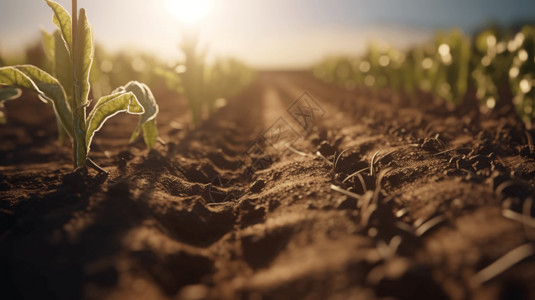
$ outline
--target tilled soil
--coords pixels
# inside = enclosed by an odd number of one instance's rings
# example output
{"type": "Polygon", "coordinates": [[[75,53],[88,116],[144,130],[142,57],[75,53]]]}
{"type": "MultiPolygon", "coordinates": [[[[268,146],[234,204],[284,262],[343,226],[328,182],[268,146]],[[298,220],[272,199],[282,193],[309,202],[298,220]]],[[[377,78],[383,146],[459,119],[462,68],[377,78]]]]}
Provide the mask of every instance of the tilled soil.
{"type": "Polygon", "coordinates": [[[149,152],[140,140],[128,145],[128,138],[138,119],[123,115],[112,119],[96,136],[90,155],[95,162],[110,172],[107,176],[85,168],[72,171],[71,147],[59,145],[52,111],[30,94],[7,104],[8,124],[0,126],[0,291],[2,299],[412,299],[535,299],[535,248],[534,210],[535,164],[532,137],[507,105],[490,114],[482,114],[470,104],[454,109],[426,94],[411,97],[384,91],[360,90],[348,91],[329,85],[301,72],[263,72],[250,87],[193,130],[183,99],[153,86],[161,110],[158,119],[162,142],[149,152]]]}

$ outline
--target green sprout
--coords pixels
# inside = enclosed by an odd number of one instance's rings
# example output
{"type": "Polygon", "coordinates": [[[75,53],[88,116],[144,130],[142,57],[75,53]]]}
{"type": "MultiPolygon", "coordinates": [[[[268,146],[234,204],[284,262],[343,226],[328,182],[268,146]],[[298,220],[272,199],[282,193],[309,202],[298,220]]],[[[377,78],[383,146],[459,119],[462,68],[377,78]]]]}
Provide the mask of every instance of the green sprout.
{"type": "Polygon", "coordinates": [[[181,73],[181,79],[184,85],[184,95],[186,98],[191,111],[193,124],[197,125],[201,118],[202,113],[202,109],[205,104],[206,99],[204,99],[205,88],[206,64],[206,51],[198,49],[199,45],[198,34],[195,33],[190,35],[186,35],[180,49],[184,52],[185,61],[184,64],[185,72],[181,73]]]}
{"type": "Polygon", "coordinates": [[[140,115],[140,120],[132,135],[131,140],[135,139],[142,130],[147,147],[153,147],[157,140],[158,136],[155,118],[158,112],[158,106],[150,90],[145,84],[133,81],[117,89],[109,95],[101,97],[87,116],[86,111],[90,105],[89,94],[90,87],[89,76],[93,60],[94,49],[91,28],[84,9],[80,9],[79,16],[77,16],[77,0],[72,0],[72,16],[59,4],[53,1],[45,0],[54,12],[53,22],[60,29],[53,34],[53,40],[44,41],[49,45],[47,55],[54,57],[53,72],[54,76],[32,65],[19,65],[0,68],[0,85],[6,85],[10,88],[0,90],[0,105],[6,100],[15,98],[20,95],[17,89],[22,88],[35,92],[41,100],[53,107],[60,130],[60,137],[63,131],[72,139],[74,166],[79,168],[87,163],[96,166],[88,157],[91,143],[96,131],[100,130],[106,120],[120,112],[140,115]]]}
{"type": "Polygon", "coordinates": [[[364,55],[356,58],[338,57],[329,58],[313,68],[315,76],[328,82],[352,88],[354,84],[377,89],[388,88],[395,92],[405,92],[410,96],[419,91],[428,92],[455,105],[460,105],[468,92],[468,87],[472,85],[476,88],[476,98],[481,102],[481,111],[486,112],[512,102],[518,115],[522,118],[528,128],[532,128],[532,123],[535,117],[535,26],[525,26],[511,40],[508,33],[490,29],[484,30],[474,37],[473,43],[458,29],[447,32],[437,33],[433,41],[422,45],[418,45],[403,53],[386,45],[371,44],[364,55]]]}
{"type": "Polygon", "coordinates": [[[499,99],[505,88],[509,88],[508,84],[509,80],[509,69],[513,61],[512,53],[508,49],[507,42],[498,31],[492,29],[488,29],[479,33],[475,38],[472,58],[473,70],[471,74],[476,88],[476,97],[481,103],[482,107],[486,110],[494,108],[498,102],[502,102],[511,99],[499,99]]]}
{"type": "Polygon", "coordinates": [[[207,63],[207,58],[206,49],[200,49],[199,36],[197,32],[183,32],[183,40],[180,46],[184,58],[183,62],[171,70],[163,68],[158,68],[157,73],[165,80],[167,87],[181,94],[187,99],[192,118],[193,125],[197,126],[204,116],[209,116],[226,103],[226,98],[236,95],[240,91],[251,82],[254,77],[254,72],[247,66],[243,63],[235,59],[229,58],[218,58],[212,63],[207,63]]]}
{"type": "Polygon", "coordinates": [[[535,118],[535,90],[534,86],[535,82],[535,26],[524,26],[521,30],[510,43],[514,54],[513,61],[509,72],[511,88],[513,92],[514,96],[513,102],[517,112],[528,126],[531,129],[532,122],[535,118]]]}
{"type": "Polygon", "coordinates": [[[458,105],[462,102],[463,98],[467,91],[469,74],[470,46],[470,42],[466,36],[459,30],[453,30],[447,33],[441,33],[436,36],[436,61],[438,68],[433,87],[434,92],[439,96],[453,104],[458,105]]]}

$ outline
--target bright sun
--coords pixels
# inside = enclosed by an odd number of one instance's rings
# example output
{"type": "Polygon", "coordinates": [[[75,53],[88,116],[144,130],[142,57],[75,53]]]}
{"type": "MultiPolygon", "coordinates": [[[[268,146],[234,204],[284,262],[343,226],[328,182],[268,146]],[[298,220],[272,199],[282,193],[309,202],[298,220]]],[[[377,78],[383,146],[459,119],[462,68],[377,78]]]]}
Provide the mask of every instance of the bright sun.
{"type": "Polygon", "coordinates": [[[211,8],[212,4],[210,0],[166,0],[166,8],[170,14],[177,18],[180,21],[189,24],[193,24],[198,22],[207,15],[211,8]]]}

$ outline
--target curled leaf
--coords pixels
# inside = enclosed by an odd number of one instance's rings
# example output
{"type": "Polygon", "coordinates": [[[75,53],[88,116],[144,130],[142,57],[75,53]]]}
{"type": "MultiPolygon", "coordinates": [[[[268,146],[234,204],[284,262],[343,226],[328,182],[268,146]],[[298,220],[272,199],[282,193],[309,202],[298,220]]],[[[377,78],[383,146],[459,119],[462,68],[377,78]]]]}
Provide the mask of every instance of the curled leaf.
{"type": "Polygon", "coordinates": [[[4,88],[0,89],[0,105],[2,105],[4,100],[10,100],[17,99],[22,93],[21,89],[10,87],[6,88],[4,88]]]}
{"type": "Polygon", "coordinates": [[[86,142],[87,152],[89,152],[91,143],[94,135],[103,125],[107,119],[121,112],[126,112],[132,114],[142,115],[145,111],[144,109],[140,104],[132,92],[119,92],[100,98],[91,112],[88,117],[86,132],[86,142]]]}
{"type": "Polygon", "coordinates": [[[43,102],[52,104],[57,118],[59,119],[69,135],[73,137],[72,126],[72,114],[67,102],[65,92],[59,81],[44,71],[32,65],[17,65],[19,66],[5,67],[0,68],[0,85],[6,85],[21,88],[26,88],[37,93],[43,102]]]}
{"type": "Polygon", "coordinates": [[[132,92],[143,107],[145,111],[141,116],[139,121],[131,137],[130,142],[136,139],[142,129],[145,143],[148,148],[152,148],[156,143],[158,136],[158,132],[155,118],[159,112],[159,108],[151,91],[147,85],[136,81],[131,81],[124,86],[117,89],[117,91],[132,92]]]}
{"type": "Polygon", "coordinates": [[[156,119],[152,119],[142,125],[143,135],[144,140],[147,147],[150,148],[154,147],[158,138],[158,131],[156,121],[156,119]]]}

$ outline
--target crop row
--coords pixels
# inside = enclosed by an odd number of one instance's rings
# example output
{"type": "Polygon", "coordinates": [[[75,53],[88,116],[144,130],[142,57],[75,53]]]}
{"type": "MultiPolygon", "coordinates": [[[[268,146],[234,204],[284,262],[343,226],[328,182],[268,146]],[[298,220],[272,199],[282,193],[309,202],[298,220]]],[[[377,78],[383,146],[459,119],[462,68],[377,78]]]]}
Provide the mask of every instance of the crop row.
{"type": "Polygon", "coordinates": [[[338,84],[350,89],[360,86],[370,87],[378,89],[389,88],[397,92],[402,92],[412,95],[417,91],[427,91],[458,106],[466,97],[472,85],[475,89],[475,96],[480,102],[482,109],[487,111],[511,102],[529,127],[535,118],[535,53],[535,26],[524,26],[521,30],[512,35],[493,29],[488,29],[470,38],[458,30],[437,33],[432,41],[411,48],[406,51],[401,51],[385,44],[371,43],[364,55],[356,57],[337,57],[329,58],[314,67],[314,74],[321,79],[338,84]]]}

